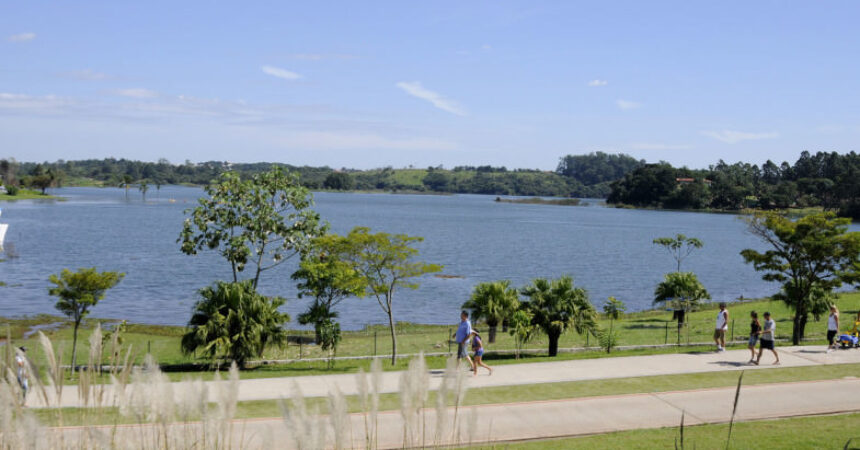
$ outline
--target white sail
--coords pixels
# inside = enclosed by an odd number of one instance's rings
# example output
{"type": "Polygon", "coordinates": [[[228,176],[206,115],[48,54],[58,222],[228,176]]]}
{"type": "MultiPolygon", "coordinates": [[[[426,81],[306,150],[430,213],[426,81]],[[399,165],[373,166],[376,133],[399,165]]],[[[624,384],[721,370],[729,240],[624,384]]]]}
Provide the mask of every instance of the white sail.
{"type": "Polygon", "coordinates": [[[0,249],[4,248],[3,247],[4,239],[6,232],[8,228],[8,224],[0,224],[0,249]]]}

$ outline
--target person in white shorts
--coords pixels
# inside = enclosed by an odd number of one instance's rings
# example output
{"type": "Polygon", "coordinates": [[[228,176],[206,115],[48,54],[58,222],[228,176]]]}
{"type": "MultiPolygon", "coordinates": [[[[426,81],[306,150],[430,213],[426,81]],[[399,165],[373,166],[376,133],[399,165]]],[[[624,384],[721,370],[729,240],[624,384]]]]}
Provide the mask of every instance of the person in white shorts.
{"type": "Polygon", "coordinates": [[[719,305],[720,309],[717,316],[714,336],[714,340],[717,346],[717,352],[725,352],[725,335],[728,328],[728,322],[729,314],[726,308],[726,303],[722,301],[719,305]]]}

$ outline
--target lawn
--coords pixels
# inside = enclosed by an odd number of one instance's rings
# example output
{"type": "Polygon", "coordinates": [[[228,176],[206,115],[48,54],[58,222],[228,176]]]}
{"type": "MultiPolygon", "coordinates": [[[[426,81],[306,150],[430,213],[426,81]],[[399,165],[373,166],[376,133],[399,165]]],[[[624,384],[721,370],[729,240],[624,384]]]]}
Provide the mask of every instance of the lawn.
{"type": "MultiPolygon", "coordinates": [[[[554,360],[638,355],[695,350],[695,347],[683,347],[688,343],[710,343],[716,306],[707,304],[703,309],[690,314],[688,325],[679,331],[669,311],[650,311],[629,314],[611,325],[619,334],[618,346],[638,346],[682,343],[682,348],[664,347],[614,351],[610,354],[596,350],[560,354],[555,358],[546,358],[547,337],[540,335],[526,346],[538,353],[516,360],[510,352],[516,347],[513,338],[499,329],[496,342],[488,345],[487,361],[497,364],[554,360]],[[510,353],[495,353],[500,350],[510,353]]],[[[283,348],[268,348],[264,355],[265,359],[295,361],[284,364],[265,365],[242,373],[243,378],[353,372],[370,366],[368,360],[339,360],[331,370],[324,361],[305,361],[309,359],[328,357],[316,345],[292,344],[283,348]]],[[[196,363],[203,364],[207,361],[202,354],[184,356],[179,346],[184,327],[130,324],[122,337],[124,346],[132,349],[136,362],[141,362],[145,353],[151,353],[161,365],[196,363]]],[[[0,324],[7,322],[14,346],[25,344],[31,349],[30,357],[39,364],[45,363],[35,332],[24,339],[25,333],[34,331],[34,326],[48,326],[43,331],[62,352],[62,363],[70,364],[72,333],[71,325],[63,318],[41,315],[32,318],[0,320],[0,324]]],[[[783,303],[765,300],[732,303],[729,308],[731,315],[728,337],[736,347],[745,347],[749,312],[770,310],[777,321],[777,338],[789,338],[791,331],[791,314],[783,303]]],[[[456,326],[404,324],[398,326],[398,349],[401,354],[446,353],[453,349],[449,337],[456,326]]],[[[345,332],[336,356],[390,355],[391,344],[388,329],[383,326],[370,326],[363,330],[345,332]]],[[[98,322],[109,328],[117,321],[87,320],[79,334],[77,364],[86,364],[89,335],[98,322]]],[[[838,301],[845,322],[860,309],[860,292],[840,294],[838,301]]],[[[580,336],[574,333],[566,333],[559,344],[563,350],[598,346],[593,336],[580,336]]],[[[819,322],[811,321],[807,327],[807,344],[823,344],[826,324],[823,320],[819,322]]],[[[304,330],[288,332],[293,336],[311,339],[313,333],[304,330]]],[[[429,358],[430,367],[444,367],[444,358],[429,358]]],[[[609,321],[602,317],[599,322],[601,328],[609,328],[609,321]]],[[[403,369],[406,363],[404,359],[392,368],[403,369]]],[[[477,328],[486,334],[486,326],[478,323],[477,328]]],[[[6,337],[7,331],[0,328],[0,337],[6,337]]],[[[173,378],[182,374],[171,374],[173,378]]]]}
{"type": "Polygon", "coordinates": [[[48,195],[44,195],[39,191],[32,190],[28,189],[19,189],[16,195],[13,196],[8,194],[0,194],[0,201],[7,201],[26,200],[41,199],[39,200],[48,199],[57,199],[59,198],[54,196],[48,195]]]}
{"type": "MultiPolygon", "coordinates": [[[[860,413],[852,414],[817,416],[761,421],[742,422],[734,424],[731,443],[733,448],[780,449],[824,449],[860,448],[860,413]],[[845,445],[851,439],[851,445],[845,445]]],[[[508,444],[495,444],[491,448],[518,450],[585,449],[594,450],[673,448],[679,435],[678,427],[618,432],[581,437],[508,444]]],[[[728,432],[728,424],[685,426],[684,448],[707,449],[725,449],[728,432]]],[[[477,448],[490,448],[486,446],[477,448]]]]}

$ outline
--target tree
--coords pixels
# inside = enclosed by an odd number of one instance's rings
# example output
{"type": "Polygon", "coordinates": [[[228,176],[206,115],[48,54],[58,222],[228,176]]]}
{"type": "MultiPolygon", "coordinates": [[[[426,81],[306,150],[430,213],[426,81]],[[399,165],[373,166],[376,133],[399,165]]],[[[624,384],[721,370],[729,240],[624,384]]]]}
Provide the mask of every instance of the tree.
{"type": "Polygon", "coordinates": [[[610,353],[611,349],[617,344],[617,333],[613,330],[614,321],[619,319],[626,310],[626,305],[621,301],[614,297],[610,296],[603,306],[604,314],[610,318],[610,326],[608,331],[602,331],[600,337],[601,345],[610,353]]]}
{"type": "Polygon", "coordinates": [[[332,172],[324,179],[323,186],[328,189],[339,190],[349,190],[353,189],[355,183],[351,176],[345,172],[332,172]]]}
{"type": "Polygon", "coordinates": [[[698,279],[694,273],[690,272],[672,272],[665,275],[664,280],[656,287],[654,295],[654,303],[668,303],[674,308],[678,322],[679,329],[684,322],[686,313],[694,308],[704,299],[710,299],[711,296],[698,279]]]}
{"type": "Polygon", "coordinates": [[[536,328],[532,323],[533,318],[533,314],[527,310],[519,309],[512,314],[510,321],[509,334],[515,338],[515,351],[516,359],[519,359],[523,345],[532,338],[536,328]]]}
{"type": "Polygon", "coordinates": [[[396,363],[397,344],[393,304],[394,295],[397,288],[417,289],[419,284],[410,280],[425,274],[441,271],[442,266],[413,260],[419,253],[412,245],[421,242],[423,238],[409,236],[405,234],[371,233],[368,227],[355,227],[345,238],[353,250],[344,252],[353,269],[361,275],[365,288],[366,294],[375,297],[388,318],[392,344],[392,365],[396,363]]]}
{"type": "Polygon", "coordinates": [[[190,354],[201,348],[211,359],[222,358],[235,361],[238,366],[243,367],[249,358],[262,356],[267,345],[272,344],[282,346],[286,343],[287,335],[283,325],[290,320],[290,315],[277,311],[285,302],[283,298],[263,296],[256,291],[251,280],[245,280],[240,282],[226,282],[220,281],[199,291],[201,298],[195,305],[193,314],[187,325],[191,328],[181,339],[181,348],[185,354],[190,354]]]}
{"type": "Polygon", "coordinates": [[[587,292],[582,287],[573,287],[573,279],[568,275],[552,281],[541,278],[533,280],[531,285],[522,288],[522,294],[530,298],[524,305],[524,309],[532,314],[532,324],[540,328],[547,334],[549,341],[548,356],[556,356],[558,351],[558,344],[560,336],[571,328],[581,335],[587,332],[597,335],[596,312],[589,300],[587,292]]]}
{"type": "Polygon", "coordinates": [[[338,315],[334,307],[347,297],[362,297],[366,294],[364,280],[351,264],[348,253],[354,250],[346,238],[335,234],[326,234],[315,239],[302,255],[298,270],[292,274],[292,279],[298,281],[299,298],[310,296],[315,299],[307,311],[298,316],[298,322],[303,325],[314,324],[316,342],[321,343],[321,327],[327,321],[332,322],[338,315]]]}
{"type": "Polygon", "coordinates": [[[342,338],[341,329],[339,323],[327,320],[320,325],[320,340],[318,341],[322,350],[329,353],[328,367],[332,369],[337,348],[342,338]]]}
{"type": "Polygon", "coordinates": [[[746,262],[752,264],[757,271],[763,272],[762,278],[767,281],[782,282],[782,291],[773,297],[781,300],[794,311],[792,341],[794,345],[799,345],[803,337],[809,314],[818,311],[831,293],[845,283],[857,283],[860,279],[860,232],[847,232],[850,219],[836,218],[832,212],[809,215],[794,221],[775,213],[758,214],[748,219],[749,230],[769,245],[769,250],[762,252],[752,249],[746,249],[740,252],[746,262]]]}
{"type": "Polygon", "coordinates": [[[685,236],[684,234],[676,234],[675,238],[669,237],[654,238],[653,243],[663,247],[670,253],[677,263],[677,272],[681,272],[681,264],[684,259],[690,255],[693,250],[703,247],[703,243],[699,239],[685,236]]]}
{"type": "Polygon", "coordinates": [[[121,180],[120,184],[125,190],[125,195],[127,201],[128,199],[128,192],[132,182],[134,180],[132,176],[128,174],[123,174],[121,180]]]}
{"type": "Polygon", "coordinates": [[[186,219],[177,242],[181,242],[181,251],[189,255],[196,255],[198,251],[205,249],[217,250],[231,265],[234,283],[239,281],[239,275],[249,262],[255,267],[251,286],[256,289],[261,273],[279,265],[308,248],[313,238],[323,234],[325,227],[320,224],[319,214],[308,208],[313,204],[311,193],[299,184],[298,176],[274,166],[270,171],[256,174],[252,178],[244,180],[235,172],[225,172],[219,176],[218,181],[204,188],[207,195],[198,200],[199,205],[191,211],[191,217],[186,219]]]}
{"type": "Polygon", "coordinates": [[[146,200],[146,194],[149,188],[149,187],[146,181],[141,181],[139,184],[138,188],[141,193],[142,197],[142,201],[145,202],[146,200]]]}
{"type": "Polygon", "coordinates": [[[476,285],[469,300],[463,304],[462,308],[472,310],[472,320],[484,319],[489,327],[488,343],[494,343],[498,326],[510,317],[519,308],[518,289],[511,287],[509,279],[504,281],[484,282],[476,285]]]}
{"type": "Polygon", "coordinates": [[[78,330],[82,321],[89,313],[91,308],[95,307],[98,302],[104,298],[107,290],[113,287],[123,279],[126,274],[115,272],[99,272],[94,268],[81,268],[76,273],[64,268],[59,275],[52,274],[48,280],[55,286],[49,288],[49,294],[59,298],[54,307],[73,320],[73,347],[71,363],[73,372],[76,364],[76,346],[78,330]]]}

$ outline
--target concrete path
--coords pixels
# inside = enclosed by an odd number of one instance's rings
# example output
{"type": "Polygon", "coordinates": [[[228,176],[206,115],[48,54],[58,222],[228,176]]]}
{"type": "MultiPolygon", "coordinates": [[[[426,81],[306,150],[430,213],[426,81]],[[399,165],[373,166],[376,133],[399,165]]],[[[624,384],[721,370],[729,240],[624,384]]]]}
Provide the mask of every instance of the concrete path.
{"type": "MultiPolygon", "coordinates": [[[[496,367],[491,377],[482,369],[477,377],[470,377],[469,387],[474,388],[646,376],[723,371],[750,370],[765,370],[772,367],[773,357],[768,351],[764,354],[761,366],[748,365],[749,352],[745,350],[732,350],[723,353],[705,352],[605,358],[502,365],[496,367]]],[[[358,394],[357,378],[356,374],[343,374],[239,380],[238,401],[289,398],[296,386],[305,397],[327,396],[336,386],[345,395],[358,394]]],[[[830,353],[825,353],[823,346],[777,347],[782,367],[794,367],[852,363],[860,363],[860,350],[840,350],[830,353]]],[[[400,384],[401,372],[386,372],[381,375],[381,393],[398,392],[400,384]]],[[[83,406],[76,386],[65,386],[62,395],[62,406],[83,406]]],[[[443,377],[443,370],[438,370],[431,373],[430,388],[437,389],[443,377]]],[[[111,402],[113,398],[112,388],[106,387],[104,401],[111,402]]],[[[41,401],[32,393],[29,402],[31,406],[41,406],[41,401]]],[[[188,390],[187,383],[172,383],[177,391],[188,390]]],[[[214,382],[205,382],[208,392],[214,392],[216,387],[214,382]]],[[[52,397],[51,404],[56,406],[56,402],[52,397]]]]}
{"type": "MultiPolygon", "coordinates": [[[[378,436],[374,440],[380,448],[481,444],[532,439],[544,439],[647,428],[677,427],[684,411],[686,425],[727,422],[731,419],[735,387],[698,390],[595,397],[564,400],[488,405],[460,408],[457,420],[453,407],[444,411],[426,410],[423,416],[417,414],[408,426],[398,410],[378,414],[378,436]],[[436,435],[437,416],[444,432],[436,435]]],[[[835,380],[757,385],[742,388],[735,421],[782,418],[796,416],[860,411],[860,379],[835,380]]],[[[335,442],[333,428],[327,416],[296,423],[292,427],[282,419],[234,420],[231,435],[225,437],[243,448],[332,448],[335,442]]],[[[342,448],[365,448],[365,414],[350,414],[341,428],[342,448]]],[[[121,426],[117,436],[132,448],[141,435],[157,437],[159,432],[155,426],[121,426]]],[[[182,439],[212,431],[211,425],[176,426],[175,435],[182,439]]],[[[54,429],[53,433],[65,433],[66,438],[86,432],[82,428],[54,429]]],[[[673,442],[666,442],[664,447],[671,448],[673,442]]],[[[101,433],[109,434],[109,428],[101,433]]]]}

